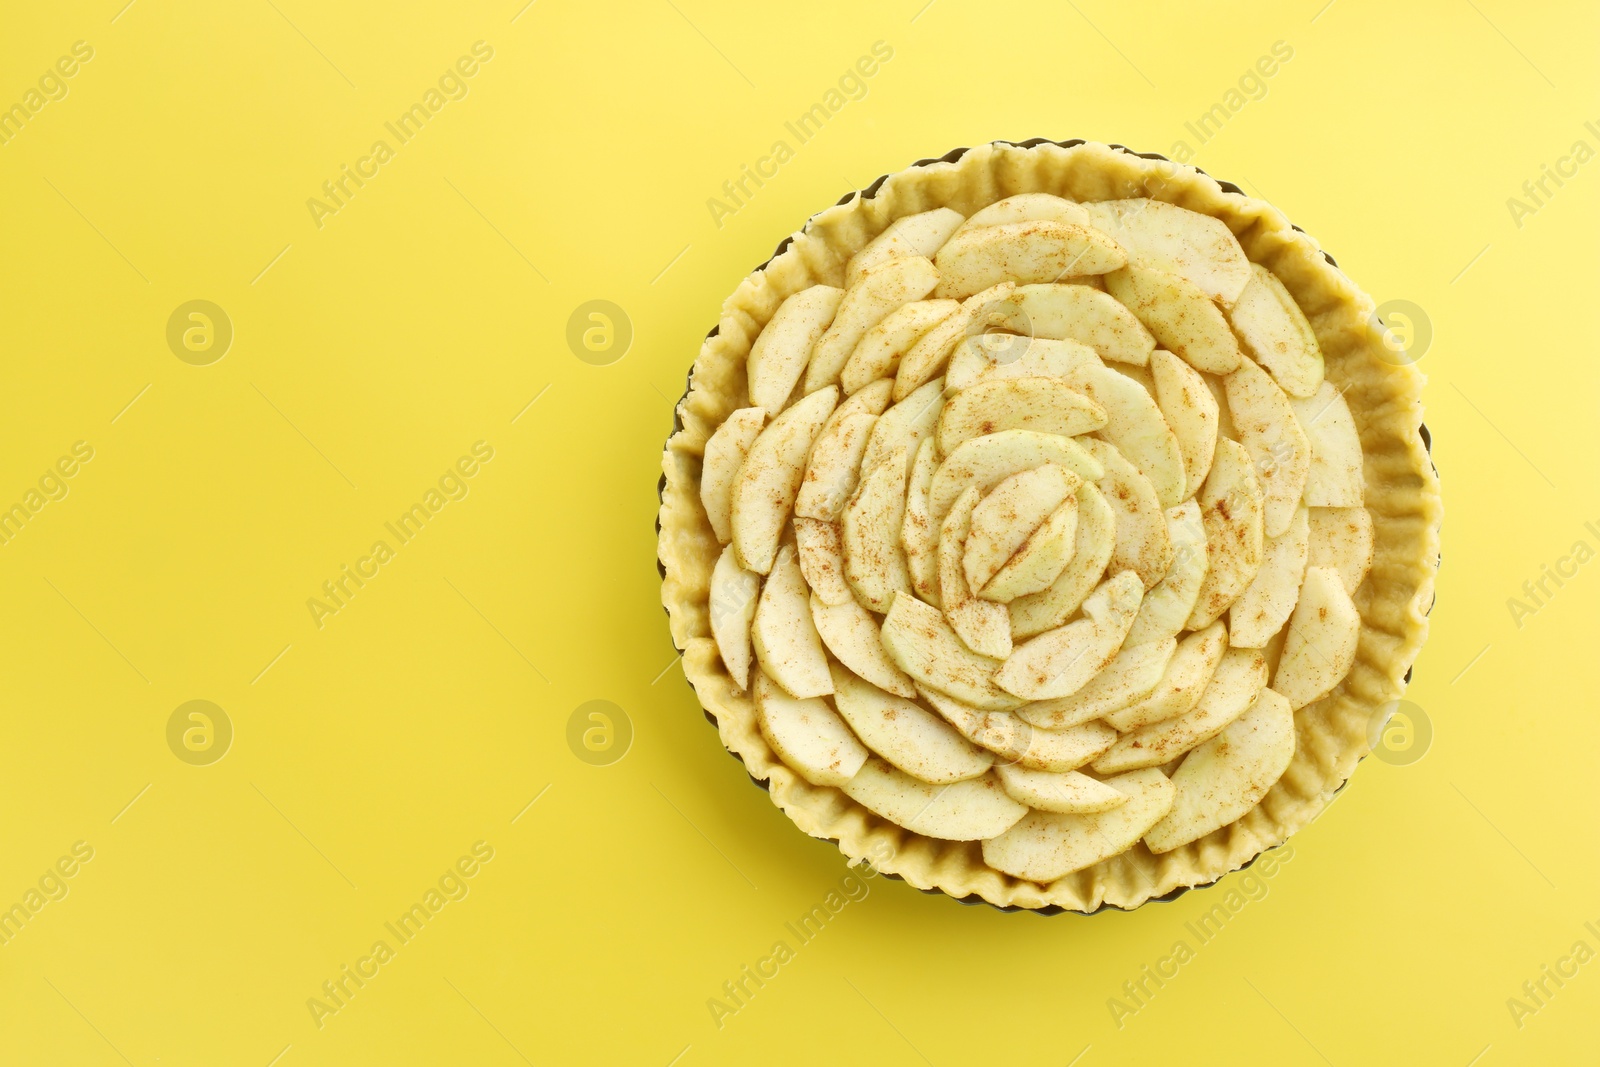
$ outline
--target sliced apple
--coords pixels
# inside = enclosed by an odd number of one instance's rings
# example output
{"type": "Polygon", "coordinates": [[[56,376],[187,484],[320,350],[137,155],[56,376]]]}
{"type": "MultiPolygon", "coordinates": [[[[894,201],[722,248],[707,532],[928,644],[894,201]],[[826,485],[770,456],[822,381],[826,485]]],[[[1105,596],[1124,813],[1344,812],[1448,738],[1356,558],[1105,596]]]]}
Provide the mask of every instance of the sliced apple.
{"type": "Polygon", "coordinates": [[[833,320],[846,291],[832,286],[815,285],[790,295],[784,300],[752,345],[747,363],[748,392],[753,404],[774,414],[782,411],[806,367],[818,340],[833,320]]]}
{"type": "Polygon", "coordinates": [[[848,670],[875,687],[905,698],[915,697],[916,692],[911,680],[894,666],[883,649],[880,638],[880,626],[876,618],[853,598],[837,605],[827,605],[814,592],[811,599],[812,619],[823,644],[848,670]]]}
{"type": "Polygon", "coordinates": [[[1323,381],[1311,398],[1289,401],[1309,441],[1310,453],[1309,471],[1304,490],[1304,502],[1311,507],[1360,507],[1364,498],[1363,456],[1356,426],[1341,392],[1330,381],[1323,381]]]}
{"type": "Polygon", "coordinates": [[[713,569],[709,593],[709,603],[712,634],[724,663],[737,687],[742,690],[748,688],[751,659],[751,626],[760,589],[760,577],[740,568],[731,545],[724,549],[713,569]]]}
{"type": "Polygon", "coordinates": [[[866,332],[903,305],[926,297],[939,282],[939,272],[927,257],[907,256],[885,261],[867,270],[858,281],[846,290],[831,324],[817,341],[805,373],[804,388],[807,393],[837,383],[841,371],[866,332]]]}
{"type": "Polygon", "coordinates": [[[948,456],[961,444],[973,438],[1006,430],[1019,429],[1070,437],[1095,431],[1105,426],[1107,417],[1103,408],[1058,378],[1031,377],[979,383],[957,394],[945,404],[938,421],[937,438],[941,452],[948,456]]]}
{"type": "Polygon", "coordinates": [[[831,419],[819,434],[813,447],[795,504],[794,515],[832,522],[837,519],[856,488],[861,458],[878,417],[866,411],[856,411],[838,419],[831,419]]]}
{"type": "Polygon", "coordinates": [[[1002,834],[983,842],[982,853],[985,864],[1008,875],[1042,884],[1049,884],[1077,871],[1115,857],[1133,847],[1171,808],[1176,790],[1159,770],[1152,768],[1110,778],[1104,784],[1128,796],[1124,804],[1095,814],[1065,814],[1033,810],[1002,834]]]}
{"type": "Polygon", "coordinates": [[[1172,550],[1164,511],[1153,485],[1116,447],[1104,441],[1087,440],[1083,443],[1107,471],[1098,484],[1114,514],[1116,544],[1110,566],[1113,571],[1133,569],[1147,588],[1152,588],[1163,579],[1172,564],[1172,550]]]}
{"type": "Polygon", "coordinates": [[[1208,686],[1228,647],[1228,635],[1225,627],[1220,621],[1181,639],[1163,674],[1151,692],[1124,708],[1104,715],[1105,720],[1118,730],[1125,733],[1185,715],[1193,710],[1208,686]]]}
{"type": "Polygon", "coordinates": [[[1200,373],[1169,351],[1157,350],[1151,358],[1156,403],[1164,420],[1176,437],[1183,462],[1186,486],[1193,491],[1203,484],[1211,465],[1219,430],[1219,405],[1200,373]]]}
{"type": "Polygon", "coordinates": [[[979,593],[983,599],[1006,605],[1020,597],[1043,592],[1055,582],[1072,558],[1077,525],[1078,506],[1076,496],[1069,496],[1037,527],[1026,537],[1014,555],[1000,568],[979,593]]]}
{"type": "Polygon", "coordinates": [[[1198,503],[1192,498],[1165,513],[1169,540],[1172,547],[1172,563],[1161,582],[1146,592],[1138,614],[1125,641],[1125,646],[1135,646],[1150,642],[1158,642],[1175,636],[1184,629],[1197,601],[1208,567],[1205,532],[1198,503]]]}
{"type": "Polygon", "coordinates": [[[1293,713],[1288,701],[1271,689],[1261,689],[1252,707],[1212,738],[1190,752],[1171,779],[1175,792],[1174,804],[1166,816],[1145,835],[1145,843],[1152,852],[1160,854],[1193,842],[1243,817],[1258,804],[1291,763],[1296,745],[1293,713]]]}
{"type": "Polygon", "coordinates": [[[838,389],[830,387],[811,394],[780,414],[756,437],[738,471],[731,490],[730,525],[731,540],[744,568],[763,575],[769,572],[804,476],[806,464],[813,441],[837,403],[838,389]]]}
{"type": "Polygon", "coordinates": [[[903,446],[908,458],[915,455],[922,439],[933,434],[944,403],[942,380],[937,379],[896,403],[881,416],[874,428],[861,462],[862,473],[871,472],[889,455],[903,446]]]}
{"type": "Polygon", "coordinates": [[[1058,627],[1075,612],[1099,581],[1115,551],[1117,534],[1116,515],[1098,488],[1092,482],[1086,482],[1077,490],[1078,514],[1072,553],[1066,565],[1051,586],[1041,592],[1016,598],[1007,605],[1014,640],[1029,637],[1058,627]]]}
{"type": "Polygon", "coordinates": [[[1324,361],[1314,332],[1305,316],[1283,284],[1264,266],[1252,263],[1252,278],[1228,313],[1229,320],[1248,353],[1269,371],[1285,392],[1294,397],[1310,397],[1323,381],[1324,361]]]}
{"type": "Polygon", "coordinates": [[[1182,276],[1214,300],[1225,306],[1234,304],[1251,279],[1251,265],[1235,237],[1223,220],[1158,200],[1142,198],[1096,202],[1087,206],[1094,225],[1126,249],[1132,263],[1182,276]]]}
{"type": "Polygon", "coordinates": [[[927,436],[919,444],[909,477],[905,514],[901,535],[913,588],[919,597],[936,606],[940,606],[939,591],[938,526],[934,524],[929,511],[929,493],[938,461],[934,440],[927,436]]]}
{"type": "Polygon", "coordinates": [[[1284,626],[1295,606],[1308,558],[1309,528],[1307,509],[1301,506],[1283,535],[1266,539],[1262,565],[1251,583],[1229,609],[1230,644],[1236,647],[1262,648],[1284,626]]]}
{"type": "Polygon", "coordinates": [[[1108,420],[1099,435],[1114,445],[1151,483],[1162,508],[1178,506],[1187,496],[1185,466],[1178,439],[1169,427],[1151,394],[1136,381],[1118,370],[1101,365],[1083,367],[1067,375],[1064,380],[1105,409],[1108,420]]]}
{"type": "Polygon", "coordinates": [[[735,410],[710,436],[705,445],[701,478],[701,500],[719,543],[726,544],[731,540],[731,515],[733,486],[750,449],[765,423],[765,411],[758,407],[735,410]]]}
{"type": "Polygon", "coordinates": [[[798,560],[805,581],[824,604],[837,605],[853,599],[853,594],[844,576],[844,562],[841,531],[838,524],[809,518],[797,517],[794,522],[798,560]]]}
{"type": "Polygon", "coordinates": [[[891,694],[837,666],[833,668],[835,690],[834,701],[840,715],[868,748],[903,771],[924,782],[944,784],[982,776],[994,762],[993,754],[967,741],[943,719],[910,700],[891,694]]]}
{"type": "Polygon", "coordinates": [[[792,547],[785,545],[779,552],[759,599],[751,630],[754,651],[764,671],[794,697],[804,698],[827,695],[833,691],[825,653],[811,616],[810,597],[792,547]]]}
{"type": "Polygon", "coordinates": [[[936,296],[962,298],[1007,280],[1021,284],[1057,282],[1068,276],[1106,273],[1124,265],[1127,255],[1115,242],[1091,226],[1041,219],[959,230],[934,256],[941,277],[936,296]]]}
{"type": "Polygon", "coordinates": [[[1025,704],[1014,713],[1032,725],[1046,729],[1063,729],[1096,719],[1126,707],[1148,696],[1162,679],[1177,646],[1175,637],[1162,641],[1122,648],[1112,660],[1081,689],[1069,696],[1025,704]]]}
{"type": "Polygon", "coordinates": [[[1012,653],[995,677],[995,683],[1008,692],[1028,700],[1042,700],[1068,696],[1078,691],[1114,658],[1137,611],[1144,588],[1133,571],[1122,571],[1090,595],[1082,605],[1083,618],[1033,638],[1012,653]]]}
{"type": "Polygon", "coordinates": [[[985,333],[970,337],[959,344],[951,358],[945,381],[946,393],[958,392],[982,381],[1029,377],[1064,377],[1083,367],[1103,368],[1103,363],[1092,348],[1075,341],[1032,338],[1006,333],[985,333]]]}
{"type": "Polygon", "coordinates": [[[1252,705],[1267,681],[1268,669],[1265,655],[1258,649],[1235,649],[1225,652],[1212,678],[1193,710],[1179,717],[1146,726],[1125,735],[1092,765],[1099,774],[1111,774],[1165,764],[1213,737],[1252,705]]]}
{"type": "Polygon", "coordinates": [[[919,683],[982,710],[1010,710],[1023,702],[995,686],[993,677],[1001,661],[975,653],[965,645],[940,612],[908,594],[897,595],[882,626],[881,640],[892,661],[919,683]]]}
{"type": "Polygon", "coordinates": [[[972,592],[963,563],[966,546],[970,543],[970,530],[975,509],[979,501],[979,490],[974,486],[968,488],[951,509],[940,530],[938,545],[940,597],[945,616],[961,640],[976,653],[1002,660],[1013,651],[1008,612],[1003,605],[977,598],[972,592]]]}
{"type": "Polygon", "coordinates": [[[1312,447],[1286,394],[1266,372],[1249,359],[1242,359],[1238,368],[1225,379],[1224,385],[1236,439],[1253,461],[1264,500],[1264,533],[1274,538],[1285,532],[1305,492],[1312,459],[1312,447]]]}
{"type": "Polygon", "coordinates": [[[923,300],[906,304],[890,314],[866,332],[856,346],[841,372],[841,384],[846,393],[851,393],[875,381],[892,378],[903,355],[930,329],[957,311],[959,302],[951,300],[923,300]]]}
{"type": "Polygon", "coordinates": [[[958,227],[954,233],[958,234],[974,228],[1043,220],[1086,226],[1090,224],[1089,213],[1079,204],[1051,194],[1035,192],[1013,195],[979,210],[958,227]]]}
{"type": "Polygon", "coordinates": [[[929,513],[933,523],[940,524],[954,502],[968,486],[976,485],[984,494],[1011,475],[1049,463],[1060,464],[1086,481],[1098,481],[1105,473],[1104,468],[1081,443],[1068,437],[1025,430],[1008,430],[969,439],[951,452],[937,468],[929,490],[929,513]]]}
{"type": "Polygon", "coordinates": [[[845,507],[841,527],[846,581],[866,606],[880,613],[887,612],[896,592],[911,589],[908,568],[900,540],[905,511],[905,496],[908,473],[905,457],[906,447],[902,444],[882,463],[865,475],[857,491],[845,507]]]}
{"type": "Polygon", "coordinates": [[[955,347],[962,339],[982,332],[999,313],[999,308],[1015,289],[1015,283],[1007,281],[993,286],[962,301],[958,310],[929,329],[901,358],[894,385],[894,399],[899,400],[910,395],[940,374],[955,347]]]}
{"type": "Polygon", "coordinates": [[[1126,306],[1152,334],[1160,345],[1180,356],[1196,369],[1210,373],[1226,374],[1235,369],[1240,358],[1238,345],[1225,318],[1207,294],[1185,278],[1158,270],[1132,265],[1105,275],[1108,292],[1126,306]]]}
{"type": "Polygon", "coordinates": [[[1287,634],[1272,685],[1296,709],[1307,705],[1327,694],[1343,679],[1353,665],[1360,636],[1361,618],[1345,589],[1339,573],[1331,568],[1308,567],[1297,606],[1290,618],[1287,634]]]}
{"type": "Polygon", "coordinates": [[[919,684],[919,692],[930,705],[968,739],[1002,757],[1008,763],[1029,769],[1062,773],[1073,770],[1093,760],[1116,742],[1117,732],[1103,723],[1089,722],[1058,730],[1035,728],[1011,712],[980,710],[919,684]]]}
{"type": "Polygon", "coordinates": [[[1249,585],[1261,565],[1264,539],[1263,524],[1264,502],[1252,462],[1242,446],[1232,440],[1219,439],[1213,467],[1195,501],[1200,505],[1205,532],[1208,567],[1186,628],[1199,630],[1218,618],[1249,585]]]}
{"type": "Polygon", "coordinates": [[[1347,593],[1353,597],[1371,567],[1374,551],[1374,534],[1371,514],[1361,507],[1339,508],[1310,507],[1309,512],[1309,534],[1308,567],[1329,567],[1337,572],[1347,593]]]}
{"type": "Polygon", "coordinates": [[[1049,463],[1034,469],[1017,473],[1004,479],[978,503],[972,514],[970,530],[962,558],[968,585],[972,590],[981,590],[995,574],[1021,547],[1031,533],[1077,490],[1082,480],[1062,465],[1049,463]]]}
{"type": "Polygon", "coordinates": [[[754,684],[758,728],[784,764],[814,785],[838,787],[851,780],[867,760],[869,753],[838,714],[821,698],[798,699],[790,695],[763,673],[757,672],[754,684]]]}
{"type": "Polygon", "coordinates": [[[873,268],[894,259],[908,257],[932,257],[965,220],[959,213],[949,208],[938,208],[893,220],[886,229],[852,257],[846,269],[846,285],[854,286],[873,268]]]}
{"type": "Polygon", "coordinates": [[[1016,333],[1039,339],[1072,340],[1088,346],[1105,359],[1141,366],[1147,363],[1155,346],[1155,338],[1134,314],[1110,295],[1089,285],[1045,283],[1019,286],[1002,306],[999,325],[1016,333]]]}
{"type": "Polygon", "coordinates": [[[1108,785],[1077,771],[1055,772],[1033,770],[1016,765],[1003,765],[996,767],[997,775],[1003,787],[1010,796],[1034,809],[1062,813],[1092,813],[1110,810],[1126,802],[1127,795],[1108,785]]]}
{"type": "Polygon", "coordinates": [[[981,840],[1003,832],[1029,811],[1025,806],[1008,797],[993,774],[939,786],[921,781],[879,759],[869,759],[852,779],[841,788],[846,795],[879,816],[923,836],[943,840],[981,840]]]}

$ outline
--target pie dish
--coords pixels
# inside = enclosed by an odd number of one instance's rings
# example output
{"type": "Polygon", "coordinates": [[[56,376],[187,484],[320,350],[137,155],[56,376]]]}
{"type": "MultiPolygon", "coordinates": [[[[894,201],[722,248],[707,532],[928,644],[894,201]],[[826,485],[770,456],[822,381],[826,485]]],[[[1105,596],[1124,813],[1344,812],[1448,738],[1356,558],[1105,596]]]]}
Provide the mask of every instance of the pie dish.
{"type": "Polygon", "coordinates": [[[732,293],[695,363],[664,457],[658,544],[664,602],[688,678],[725,744],[799,828],[922,889],[1010,908],[1082,911],[1131,907],[1211,882],[1282,842],[1326,808],[1366,752],[1385,708],[1400,696],[1425,636],[1438,561],[1439,491],[1421,420],[1421,373],[1395,356],[1370,299],[1276,209],[1185,165],[1090,142],[991,143],[913,166],[817,215],[732,293]]]}

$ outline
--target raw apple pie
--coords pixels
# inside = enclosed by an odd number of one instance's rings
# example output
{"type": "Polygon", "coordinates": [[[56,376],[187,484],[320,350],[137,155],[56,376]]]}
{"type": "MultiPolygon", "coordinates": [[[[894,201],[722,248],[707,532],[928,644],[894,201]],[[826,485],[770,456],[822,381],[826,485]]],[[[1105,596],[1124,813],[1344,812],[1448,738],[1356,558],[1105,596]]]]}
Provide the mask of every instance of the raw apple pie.
{"type": "Polygon", "coordinates": [[[1420,374],[1395,357],[1369,300],[1275,210],[1190,168],[1093,144],[990,145],[910,169],[816,217],[729,299],[696,364],[665,459],[660,541],[665,600],[690,679],[730,748],[802,829],[921,887],[1023,908],[1126,906],[1220,877],[1286,837],[1323,809],[1368,748],[1373,717],[1398,696],[1424,637],[1437,560],[1438,486],[1421,437],[1420,374]]]}

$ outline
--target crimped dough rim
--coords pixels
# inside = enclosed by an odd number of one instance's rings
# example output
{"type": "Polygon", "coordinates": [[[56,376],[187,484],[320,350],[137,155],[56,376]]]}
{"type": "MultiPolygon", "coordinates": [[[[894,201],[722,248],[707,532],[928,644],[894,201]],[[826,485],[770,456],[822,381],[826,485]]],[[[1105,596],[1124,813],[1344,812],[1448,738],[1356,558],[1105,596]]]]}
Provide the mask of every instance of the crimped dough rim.
{"type": "Polygon", "coordinates": [[[686,674],[723,743],[790,818],[809,835],[833,840],[851,861],[862,860],[925,891],[1003,908],[1087,912],[1109,907],[1128,909],[1215,881],[1281,843],[1327,808],[1369,748],[1369,728],[1376,710],[1401,696],[1426,634],[1438,563],[1442,503],[1422,421],[1422,374],[1413,366],[1390,363],[1372,300],[1276,208],[1185,164],[1089,141],[1038,141],[963,148],[885,177],[814,216],[734,290],[696,359],[664,453],[657,527],[663,601],[686,674]],[[1355,664],[1332,694],[1295,712],[1297,741],[1293,763],[1258,806],[1235,822],[1177,850],[1155,857],[1140,843],[1121,855],[1043,886],[1003,874],[983,864],[979,843],[929,839],[876,816],[835,788],[812,786],[782,763],[758,730],[754,700],[735,689],[711,637],[708,601],[711,571],[721,550],[699,501],[700,464],[706,439],[731,411],[745,404],[745,368],[750,346],[785,297],[812,284],[842,285],[848,258],[897,218],[947,205],[968,215],[987,204],[1022,192],[1047,192],[1082,201],[1148,196],[1221,218],[1252,260],[1269,268],[1292,294],[1313,326],[1324,355],[1327,377],[1344,391],[1363,447],[1366,503],[1374,525],[1374,560],[1354,599],[1363,623],[1355,664]]]}

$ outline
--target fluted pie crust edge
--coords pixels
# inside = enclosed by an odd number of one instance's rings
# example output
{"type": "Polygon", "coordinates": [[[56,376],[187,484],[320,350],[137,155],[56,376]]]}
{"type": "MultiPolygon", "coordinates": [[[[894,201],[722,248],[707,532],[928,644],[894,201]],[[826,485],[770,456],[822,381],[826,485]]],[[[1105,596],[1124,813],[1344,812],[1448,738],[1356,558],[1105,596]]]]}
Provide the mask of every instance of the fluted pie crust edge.
{"type": "Polygon", "coordinates": [[[1322,812],[1369,749],[1369,730],[1376,710],[1399,697],[1426,635],[1438,563],[1441,510],[1438,482],[1421,430],[1423,375],[1413,366],[1393,363],[1370,299],[1323,255],[1317,243],[1266,202],[1233,192],[1194,168],[1093,143],[998,144],[974,147],[953,160],[920,164],[880,180],[870,199],[858,194],[812,217],[772,260],[745,278],[724,304],[717,328],[704,342],[677,410],[680,425],[664,449],[658,548],[663,575],[662,598],[686,674],[728,748],[767,789],[772,800],[808,835],[834,840],[850,860],[870,859],[876,868],[923,889],[1008,907],[1092,912],[1104,906],[1129,909],[1181,889],[1210,883],[1282,842],[1322,812]],[[813,284],[842,286],[848,259],[897,218],[946,206],[968,215],[1007,196],[1042,191],[1082,202],[1146,196],[1216,217],[1229,226],[1250,260],[1268,268],[1292,294],[1315,330],[1330,381],[1343,391],[1358,430],[1364,457],[1365,505],[1374,522],[1374,563],[1353,598],[1363,620],[1355,665],[1330,695],[1297,711],[1294,761],[1259,804],[1238,821],[1159,857],[1139,843],[1123,854],[1044,886],[1005,875],[983,864],[981,843],[928,839],[875,815],[834,788],[811,785],[783,763],[759,731],[754,700],[734,686],[710,633],[710,576],[721,550],[698,497],[705,441],[733,410],[746,405],[746,363],[752,343],[786,297],[813,284]]]}

